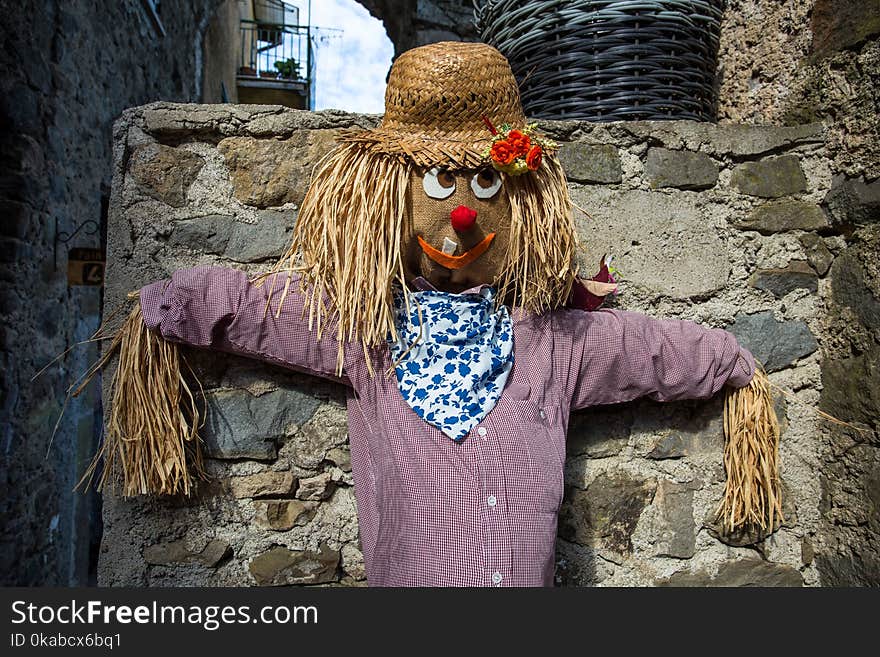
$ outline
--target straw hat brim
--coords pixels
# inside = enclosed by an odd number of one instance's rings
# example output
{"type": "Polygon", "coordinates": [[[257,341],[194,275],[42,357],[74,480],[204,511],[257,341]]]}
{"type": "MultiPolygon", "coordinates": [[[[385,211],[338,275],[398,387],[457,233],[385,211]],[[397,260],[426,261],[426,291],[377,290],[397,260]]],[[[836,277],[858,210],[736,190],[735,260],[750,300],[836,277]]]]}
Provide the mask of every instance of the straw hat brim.
{"type": "Polygon", "coordinates": [[[337,138],[339,143],[357,144],[370,153],[385,154],[408,160],[421,167],[445,166],[453,168],[466,169],[478,168],[488,163],[483,153],[492,145],[492,137],[487,130],[485,136],[464,132],[453,134],[445,133],[433,135],[424,131],[410,132],[380,126],[374,129],[342,132],[337,138]]]}

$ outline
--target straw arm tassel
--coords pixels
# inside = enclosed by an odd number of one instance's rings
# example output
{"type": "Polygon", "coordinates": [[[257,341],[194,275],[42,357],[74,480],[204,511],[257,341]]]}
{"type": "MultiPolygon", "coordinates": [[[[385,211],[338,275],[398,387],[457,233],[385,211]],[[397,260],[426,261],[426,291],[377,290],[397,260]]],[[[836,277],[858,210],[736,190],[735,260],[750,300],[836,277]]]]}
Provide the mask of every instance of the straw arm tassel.
{"type": "Polygon", "coordinates": [[[205,478],[202,461],[199,412],[194,395],[183,375],[183,370],[188,369],[176,343],[164,339],[157,333],[146,328],[138,302],[121,327],[110,336],[111,344],[74,395],[82,391],[98,371],[102,369],[118,354],[118,365],[111,380],[111,408],[107,419],[103,444],[77,486],[91,482],[102,458],[104,463],[97,490],[120,483],[123,496],[192,494],[194,478],[205,478]]]}
{"type": "Polygon", "coordinates": [[[716,512],[716,517],[728,531],[749,527],[758,527],[764,532],[772,532],[783,520],[781,485],[778,468],[778,453],[780,430],[772,399],[769,380],[765,372],[758,366],[750,383],[743,388],[728,388],[725,400],[723,419],[725,439],[724,464],[727,477],[724,497],[716,512]]]}

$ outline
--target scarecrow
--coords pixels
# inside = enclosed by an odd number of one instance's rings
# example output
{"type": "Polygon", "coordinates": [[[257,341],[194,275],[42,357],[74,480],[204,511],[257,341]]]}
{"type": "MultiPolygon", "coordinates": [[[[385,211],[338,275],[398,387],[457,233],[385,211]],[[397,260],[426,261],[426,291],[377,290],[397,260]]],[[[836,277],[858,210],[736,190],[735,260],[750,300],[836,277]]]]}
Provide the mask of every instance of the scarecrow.
{"type": "Polygon", "coordinates": [[[403,53],[390,70],[384,118],[376,129],[343,133],[336,148],[317,167],[299,212],[293,244],[274,269],[250,281],[243,272],[214,266],[185,269],[139,290],[138,302],[99,365],[118,352],[111,413],[101,454],[105,463],[101,484],[120,476],[124,495],[188,493],[201,470],[198,433],[199,405],[181,370],[178,343],[242,355],[347,383],[351,457],[363,554],[370,585],[552,585],[558,510],[562,501],[566,430],[571,410],[650,397],[660,401],[710,397],[727,386],[725,414],[727,489],[718,512],[729,528],[776,526],[782,517],[776,462],[778,431],[765,376],[728,331],[596,306],[616,286],[605,261],[595,281],[578,280],[570,199],[554,143],[526,123],[515,80],[504,56],[486,44],[436,43],[403,53]]]}

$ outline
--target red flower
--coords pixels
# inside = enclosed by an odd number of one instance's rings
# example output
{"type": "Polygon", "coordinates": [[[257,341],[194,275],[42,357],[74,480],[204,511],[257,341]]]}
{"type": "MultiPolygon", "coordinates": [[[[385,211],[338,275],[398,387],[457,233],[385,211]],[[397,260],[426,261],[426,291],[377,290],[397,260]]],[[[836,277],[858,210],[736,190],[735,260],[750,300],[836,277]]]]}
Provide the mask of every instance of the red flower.
{"type": "Polygon", "coordinates": [[[516,159],[517,155],[516,151],[509,142],[505,140],[501,140],[494,143],[491,148],[490,155],[494,161],[503,166],[509,165],[516,159]]]}
{"type": "Polygon", "coordinates": [[[531,144],[529,136],[515,129],[508,132],[507,140],[511,145],[515,152],[516,158],[528,154],[531,144]]]}
{"type": "Polygon", "coordinates": [[[541,164],[542,158],[542,151],[541,147],[536,145],[537,146],[532,147],[526,158],[526,164],[529,170],[534,171],[538,169],[541,164]]]}

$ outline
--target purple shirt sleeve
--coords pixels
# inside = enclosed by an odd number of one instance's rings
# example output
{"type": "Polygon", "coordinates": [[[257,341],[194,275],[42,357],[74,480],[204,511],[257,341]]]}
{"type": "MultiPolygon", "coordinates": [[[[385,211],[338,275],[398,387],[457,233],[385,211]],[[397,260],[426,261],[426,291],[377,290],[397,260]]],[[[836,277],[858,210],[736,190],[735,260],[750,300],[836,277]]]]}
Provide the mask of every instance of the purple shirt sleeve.
{"type": "Polygon", "coordinates": [[[569,384],[573,410],[593,405],[621,403],[645,396],[661,401],[707,398],[715,394],[726,384],[736,387],[746,386],[751,380],[756,366],[752,355],[738,344],[735,337],[726,330],[707,328],[685,320],[659,320],[634,312],[607,309],[591,312],[573,310],[560,313],[556,329],[568,333],[573,348],[569,384]]]}
{"type": "Polygon", "coordinates": [[[320,339],[308,327],[308,316],[303,314],[303,300],[299,293],[299,279],[293,276],[278,318],[275,313],[287,279],[285,275],[269,276],[260,287],[252,284],[244,272],[220,267],[197,267],[175,271],[170,279],[157,281],[142,288],[140,292],[141,308],[146,328],[158,330],[165,339],[198,347],[220,350],[274,363],[289,368],[342,381],[346,380],[336,376],[337,343],[335,337],[335,327],[327,325],[320,339]],[[271,308],[267,309],[268,294],[272,289],[271,308]]]}

